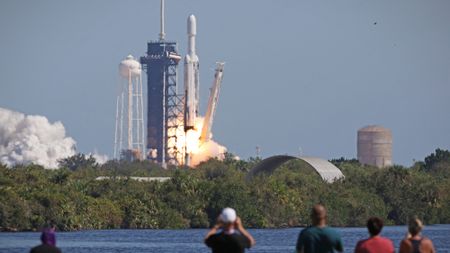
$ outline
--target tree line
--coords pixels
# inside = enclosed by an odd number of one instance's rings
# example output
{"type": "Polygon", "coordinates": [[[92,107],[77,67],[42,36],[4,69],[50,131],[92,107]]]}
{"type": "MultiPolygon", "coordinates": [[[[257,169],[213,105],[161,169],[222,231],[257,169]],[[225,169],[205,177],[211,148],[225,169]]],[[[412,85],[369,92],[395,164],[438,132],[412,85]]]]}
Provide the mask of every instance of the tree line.
{"type": "Polygon", "coordinates": [[[102,165],[97,164],[94,158],[80,154],[61,160],[59,169],[49,170],[37,165],[20,165],[10,168],[0,164],[0,230],[7,231],[37,230],[53,222],[59,230],[66,231],[85,229],[144,228],[204,228],[213,225],[222,208],[229,206],[235,208],[247,227],[268,228],[303,226],[308,224],[310,207],[316,203],[323,203],[329,211],[329,224],[336,226],[364,226],[369,215],[383,217],[387,224],[404,224],[410,216],[416,215],[429,224],[450,223],[450,151],[438,149],[434,153],[410,167],[394,166],[383,169],[362,165],[356,160],[338,159],[330,161],[344,172],[345,178],[330,184],[324,183],[309,165],[302,161],[289,161],[270,175],[260,175],[247,182],[244,176],[260,161],[257,157],[246,160],[236,160],[229,153],[223,161],[211,159],[201,164],[195,169],[178,168],[174,167],[164,169],[148,161],[110,161],[102,165]],[[172,178],[164,182],[141,182],[130,179],[130,176],[150,177],[161,176],[172,178]],[[95,180],[99,176],[109,176],[110,180],[95,180]]]}

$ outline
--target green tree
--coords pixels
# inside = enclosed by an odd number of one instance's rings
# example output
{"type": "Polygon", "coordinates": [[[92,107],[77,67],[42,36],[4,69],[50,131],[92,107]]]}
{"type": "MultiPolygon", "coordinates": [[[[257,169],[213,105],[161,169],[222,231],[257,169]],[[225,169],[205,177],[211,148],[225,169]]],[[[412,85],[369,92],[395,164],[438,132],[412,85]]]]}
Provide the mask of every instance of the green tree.
{"type": "Polygon", "coordinates": [[[67,158],[62,159],[58,162],[60,167],[66,168],[72,171],[79,170],[77,169],[84,168],[95,168],[99,165],[98,164],[93,156],[91,155],[88,157],[84,154],[79,153],[77,154],[67,158]]]}

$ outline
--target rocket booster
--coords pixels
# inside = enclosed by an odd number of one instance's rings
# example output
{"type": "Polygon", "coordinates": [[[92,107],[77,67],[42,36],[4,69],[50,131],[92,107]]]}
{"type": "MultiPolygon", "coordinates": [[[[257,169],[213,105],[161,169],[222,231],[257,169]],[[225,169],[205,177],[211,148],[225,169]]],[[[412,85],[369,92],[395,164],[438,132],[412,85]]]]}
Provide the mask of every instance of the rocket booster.
{"type": "Polygon", "coordinates": [[[195,128],[196,118],[198,117],[199,107],[199,60],[196,54],[195,49],[196,23],[196,19],[194,15],[190,15],[187,20],[188,40],[188,53],[184,59],[184,71],[185,105],[185,115],[184,119],[185,131],[195,128]]]}
{"type": "Polygon", "coordinates": [[[206,142],[210,139],[211,130],[217,105],[218,101],[220,88],[223,76],[224,62],[217,62],[217,67],[215,71],[214,81],[212,86],[210,95],[207,108],[201,133],[200,140],[201,145],[206,142]]]}

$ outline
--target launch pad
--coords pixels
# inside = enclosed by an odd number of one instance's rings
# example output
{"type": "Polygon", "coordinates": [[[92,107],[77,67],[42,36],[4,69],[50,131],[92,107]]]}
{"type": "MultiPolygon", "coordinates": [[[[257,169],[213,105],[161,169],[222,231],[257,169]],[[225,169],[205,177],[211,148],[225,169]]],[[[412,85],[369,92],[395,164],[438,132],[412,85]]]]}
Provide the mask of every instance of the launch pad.
{"type": "MultiPolygon", "coordinates": [[[[206,114],[203,120],[199,115],[199,59],[196,53],[195,39],[196,35],[196,18],[193,14],[188,17],[187,24],[188,45],[187,52],[183,58],[179,53],[177,42],[166,40],[164,26],[164,0],[161,0],[159,40],[147,42],[147,53],[138,60],[147,75],[147,121],[146,144],[142,151],[142,157],[160,164],[164,167],[168,165],[179,165],[192,166],[192,158],[205,150],[212,143],[225,150],[225,148],[210,140],[211,130],[223,74],[224,63],[217,63],[206,114]],[[178,64],[183,59],[184,65],[184,86],[183,93],[179,94],[178,81],[178,64]]],[[[116,119],[116,129],[122,129],[122,120],[116,119]]]]}

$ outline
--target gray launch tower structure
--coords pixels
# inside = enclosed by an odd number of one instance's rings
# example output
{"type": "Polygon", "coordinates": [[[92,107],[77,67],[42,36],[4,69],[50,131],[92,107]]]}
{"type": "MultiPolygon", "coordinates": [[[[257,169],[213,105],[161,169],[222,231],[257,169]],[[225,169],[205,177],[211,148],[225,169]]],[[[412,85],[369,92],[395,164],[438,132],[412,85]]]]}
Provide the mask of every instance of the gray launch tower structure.
{"type": "Polygon", "coordinates": [[[198,152],[197,148],[210,141],[213,120],[223,74],[224,63],[217,61],[217,67],[215,71],[214,80],[209,99],[205,119],[200,119],[198,114],[199,96],[199,60],[195,50],[196,24],[196,19],[194,15],[190,15],[187,20],[188,52],[184,58],[184,93],[178,93],[177,74],[178,65],[182,58],[178,52],[177,43],[165,40],[164,25],[164,0],[161,0],[160,19],[160,29],[159,40],[147,42],[147,53],[140,58],[140,62],[147,75],[147,145],[146,158],[163,166],[170,165],[179,165],[192,166],[198,152]],[[201,135],[197,139],[192,139],[196,132],[201,135]]]}
{"type": "Polygon", "coordinates": [[[149,150],[147,158],[164,165],[167,163],[177,165],[177,157],[184,155],[182,150],[178,150],[176,145],[177,139],[176,130],[183,121],[183,103],[182,96],[178,95],[177,88],[177,67],[181,57],[177,51],[177,42],[165,41],[164,24],[164,1],[161,1],[161,31],[159,35],[159,41],[151,41],[147,43],[147,51],[145,56],[140,57],[140,61],[147,74],[147,104],[147,149],[149,150]]]}

